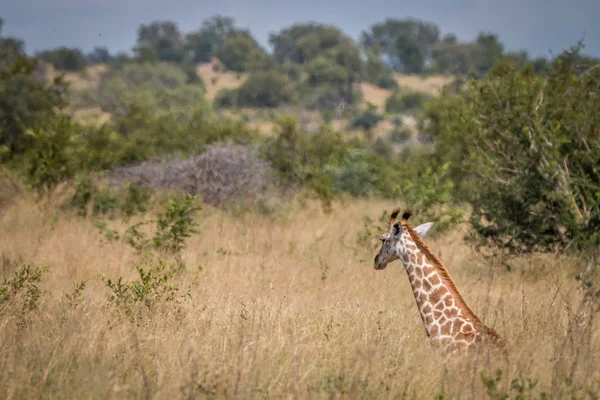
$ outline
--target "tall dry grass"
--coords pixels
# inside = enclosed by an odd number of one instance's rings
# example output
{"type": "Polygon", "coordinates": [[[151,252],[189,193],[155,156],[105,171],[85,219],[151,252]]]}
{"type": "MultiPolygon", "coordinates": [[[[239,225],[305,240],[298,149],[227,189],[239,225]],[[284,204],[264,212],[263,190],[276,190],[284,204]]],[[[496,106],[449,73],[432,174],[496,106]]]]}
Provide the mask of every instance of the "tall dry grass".
{"type": "MultiPolygon", "coordinates": [[[[363,216],[376,217],[396,204],[376,200],[354,201],[335,206],[330,214],[324,214],[316,203],[295,201],[269,217],[253,212],[230,214],[206,207],[197,216],[202,232],[191,239],[182,257],[187,267],[174,281],[182,293],[191,294],[159,305],[134,321],[123,316],[107,299],[109,291],[97,276],[135,278],[134,262],[140,259],[127,243],[103,241],[92,220],[79,218],[60,210],[55,198],[39,203],[22,194],[0,214],[0,249],[5,259],[0,278],[7,278],[16,267],[6,259],[47,267],[40,287],[46,291],[37,309],[25,312],[16,299],[0,305],[0,399],[56,398],[62,399],[289,398],[486,398],[486,388],[480,375],[482,371],[493,377],[497,368],[504,370],[497,389],[506,391],[511,379],[530,378],[539,381],[531,393],[552,392],[557,399],[576,393],[581,399],[599,378],[600,338],[589,308],[578,309],[582,296],[573,277],[578,267],[572,260],[549,257],[524,257],[511,262],[511,272],[501,265],[491,265],[463,243],[460,230],[427,240],[445,263],[473,310],[508,339],[508,358],[484,351],[461,357],[443,357],[428,344],[403,267],[397,261],[381,272],[372,268],[378,231],[367,245],[356,239],[364,233],[363,216]],[[73,299],[75,283],[89,278],[80,300],[73,299]]],[[[111,226],[122,230],[131,223],[112,221],[111,226]]]]}

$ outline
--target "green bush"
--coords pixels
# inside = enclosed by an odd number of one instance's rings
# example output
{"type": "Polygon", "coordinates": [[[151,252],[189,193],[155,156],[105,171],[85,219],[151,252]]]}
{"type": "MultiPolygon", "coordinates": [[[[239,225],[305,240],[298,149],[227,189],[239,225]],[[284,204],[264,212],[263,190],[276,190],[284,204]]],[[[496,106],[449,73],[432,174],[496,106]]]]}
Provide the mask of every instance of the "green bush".
{"type": "Polygon", "coordinates": [[[381,187],[381,182],[377,163],[373,162],[374,153],[371,153],[368,149],[354,148],[349,150],[343,159],[340,165],[326,165],[326,172],[331,178],[332,186],[334,191],[350,193],[353,196],[368,196],[380,194],[378,189],[381,187]]]}
{"type": "Polygon", "coordinates": [[[36,54],[37,58],[49,63],[59,70],[66,71],[83,71],[87,64],[87,59],[81,50],[62,47],[56,49],[40,52],[36,54]]]}
{"type": "Polygon", "coordinates": [[[160,260],[156,261],[150,261],[149,266],[145,268],[141,265],[136,265],[136,269],[138,273],[139,279],[125,282],[121,276],[116,281],[101,275],[102,281],[110,291],[108,298],[110,302],[124,312],[129,318],[138,319],[144,315],[143,311],[152,310],[159,304],[175,300],[179,288],[171,283],[175,272],[164,262],[160,260]]]}
{"type": "Polygon", "coordinates": [[[62,116],[49,119],[45,127],[27,130],[26,135],[31,138],[31,145],[24,154],[23,165],[26,179],[34,189],[52,189],[62,181],[73,177],[77,171],[78,163],[74,156],[75,150],[75,134],[73,125],[68,117],[62,116]]]}
{"type": "Polygon", "coordinates": [[[97,191],[96,187],[90,175],[86,174],[78,178],[75,184],[75,192],[73,196],[70,201],[70,206],[74,208],[79,216],[84,216],[88,215],[89,206],[92,202],[95,195],[97,191]]]}
{"type": "Polygon", "coordinates": [[[367,130],[369,130],[376,126],[384,117],[376,111],[373,107],[370,107],[365,110],[357,110],[350,124],[351,127],[356,128],[361,128],[367,130]]]}
{"type": "Polygon", "coordinates": [[[396,178],[395,195],[410,209],[417,215],[424,219],[435,222],[435,232],[441,232],[453,226],[462,221],[465,215],[465,210],[460,206],[453,196],[456,183],[451,179],[449,172],[450,167],[449,163],[438,165],[434,162],[430,154],[417,150],[409,154],[401,165],[400,172],[396,178]]]}
{"type": "Polygon", "coordinates": [[[106,187],[101,189],[95,184],[90,174],[83,174],[77,180],[75,184],[75,192],[69,203],[70,206],[74,208],[77,214],[84,217],[90,214],[96,216],[108,216],[113,218],[120,214],[125,218],[133,216],[139,213],[144,214],[147,210],[151,195],[150,189],[141,185],[136,183],[132,183],[127,186],[126,193],[118,192],[106,187]]]}
{"type": "Polygon", "coordinates": [[[126,217],[130,217],[138,214],[142,214],[146,213],[152,194],[148,188],[137,183],[130,183],[127,188],[127,193],[122,203],[121,208],[126,217]]]}
{"type": "Polygon", "coordinates": [[[456,196],[471,203],[473,210],[470,223],[485,241],[517,252],[538,250],[547,251],[596,248],[600,242],[600,115],[597,111],[600,107],[600,98],[597,94],[600,78],[597,69],[581,68],[577,62],[578,48],[574,48],[558,57],[543,76],[537,75],[532,64],[520,67],[514,62],[505,61],[499,64],[481,80],[470,82],[470,87],[459,94],[445,94],[427,107],[426,134],[435,139],[436,159],[451,166],[449,174],[457,184],[456,196]]]}
{"type": "Polygon", "coordinates": [[[367,196],[374,195],[387,196],[393,194],[394,186],[395,165],[378,153],[376,148],[370,148],[364,140],[351,140],[346,143],[338,133],[325,126],[315,134],[308,135],[301,131],[295,118],[287,116],[278,121],[278,131],[276,137],[264,143],[264,155],[271,165],[283,186],[299,186],[311,189],[322,199],[329,202],[335,193],[347,193],[354,196],[367,196]]]}
{"type": "Polygon", "coordinates": [[[323,129],[316,134],[310,136],[301,131],[297,119],[291,116],[284,116],[277,120],[277,131],[275,137],[266,141],[263,145],[263,155],[275,171],[279,180],[284,186],[295,185],[307,185],[321,173],[321,169],[328,163],[341,161],[345,150],[345,146],[340,135],[328,129],[323,129]]]}
{"type": "Polygon", "coordinates": [[[204,98],[204,89],[202,84],[190,85],[190,74],[195,75],[195,71],[184,70],[176,65],[161,62],[157,63],[127,63],[118,68],[112,68],[103,76],[94,96],[97,103],[103,111],[111,113],[125,114],[129,112],[129,105],[133,103],[153,109],[153,113],[173,115],[179,120],[189,117],[190,114],[204,98]]]}
{"type": "Polygon", "coordinates": [[[398,84],[396,80],[392,69],[384,63],[378,55],[368,51],[368,56],[365,65],[365,79],[366,81],[384,89],[398,89],[398,84]]]}
{"type": "MultiPolygon", "coordinates": [[[[47,271],[46,268],[33,268],[29,265],[20,265],[19,269],[13,272],[12,278],[5,278],[0,286],[0,305],[14,299],[19,299],[22,303],[22,307],[23,311],[30,311],[36,309],[39,305],[40,299],[45,292],[38,286],[41,282],[41,276],[47,271]],[[24,294],[20,299],[18,295],[24,292],[24,294]]],[[[11,262],[7,258],[2,261],[11,262]]]]}
{"type": "Polygon", "coordinates": [[[187,195],[184,200],[168,200],[165,210],[159,214],[157,220],[148,220],[140,222],[131,226],[125,231],[123,235],[119,235],[118,232],[108,229],[105,223],[98,223],[97,227],[106,234],[107,232],[110,237],[116,240],[121,238],[136,249],[142,251],[148,249],[154,249],[179,255],[186,246],[187,239],[198,232],[197,228],[198,224],[193,218],[193,214],[202,208],[196,204],[198,196],[187,195]],[[155,228],[153,237],[149,238],[146,232],[140,230],[141,227],[149,224],[155,224],[155,228]]]}
{"type": "Polygon", "coordinates": [[[248,71],[252,67],[256,68],[267,57],[265,52],[249,33],[240,31],[230,33],[216,51],[216,56],[227,69],[232,71],[241,72],[248,71]]]}
{"type": "Polygon", "coordinates": [[[237,103],[239,106],[252,107],[267,107],[271,108],[294,102],[294,89],[286,76],[276,71],[261,71],[252,73],[237,91],[237,103]]]}
{"type": "Polygon", "coordinates": [[[37,77],[38,69],[37,60],[27,57],[20,48],[7,39],[0,38],[0,161],[11,159],[15,156],[20,155],[32,144],[32,138],[25,135],[25,131],[30,128],[41,129],[46,125],[48,119],[54,118],[56,110],[64,109],[68,103],[67,86],[60,76],[48,85],[37,77]]]}
{"type": "Polygon", "coordinates": [[[221,89],[216,95],[214,101],[213,99],[213,104],[215,108],[233,108],[237,107],[238,101],[238,91],[234,89],[221,89]]]}
{"type": "Polygon", "coordinates": [[[115,218],[117,214],[119,206],[119,199],[116,193],[112,190],[108,188],[103,188],[96,193],[93,200],[93,204],[92,211],[93,215],[98,216],[107,216],[111,218],[115,218]]]}
{"type": "Polygon", "coordinates": [[[390,140],[395,143],[400,144],[402,144],[406,142],[411,138],[412,134],[408,128],[395,128],[390,134],[390,140]]]}
{"type": "Polygon", "coordinates": [[[412,112],[422,110],[426,101],[430,99],[431,97],[419,92],[410,92],[406,93],[401,90],[394,90],[386,100],[385,107],[386,112],[391,113],[395,113],[412,112]]]}

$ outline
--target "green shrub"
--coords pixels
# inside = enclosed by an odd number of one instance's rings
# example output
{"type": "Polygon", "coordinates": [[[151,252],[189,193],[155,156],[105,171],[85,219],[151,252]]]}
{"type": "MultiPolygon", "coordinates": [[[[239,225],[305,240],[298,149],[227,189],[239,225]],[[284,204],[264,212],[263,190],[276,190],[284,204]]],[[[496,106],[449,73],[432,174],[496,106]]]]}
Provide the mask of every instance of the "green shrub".
{"type": "Polygon", "coordinates": [[[115,218],[119,208],[119,199],[114,191],[108,188],[103,188],[95,194],[93,201],[93,206],[92,211],[93,215],[98,216],[108,216],[111,218],[115,218]]]}
{"type": "Polygon", "coordinates": [[[275,137],[263,143],[262,153],[275,172],[279,181],[285,186],[310,185],[319,181],[323,174],[323,169],[326,164],[340,162],[347,149],[340,135],[325,127],[315,134],[310,136],[301,131],[297,119],[292,116],[287,115],[277,119],[277,129],[275,137]]]}
{"type": "Polygon", "coordinates": [[[92,178],[89,174],[85,174],[78,178],[75,184],[75,192],[73,196],[70,201],[70,205],[74,208],[79,216],[87,216],[88,214],[89,205],[92,204],[93,199],[97,191],[97,189],[93,182],[92,178]]]}
{"type": "Polygon", "coordinates": [[[67,88],[61,75],[49,84],[38,78],[39,67],[37,60],[27,57],[18,46],[7,45],[4,39],[0,38],[0,161],[10,160],[24,152],[32,143],[32,138],[24,134],[29,129],[44,129],[49,119],[53,119],[57,110],[64,109],[68,103],[67,88]]]}
{"type": "Polygon", "coordinates": [[[426,133],[435,139],[436,158],[452,167],[449,173],[458,184],[455,194],[472,204],[471,224],[484,241],[518,252],[538,250],[549,251],[572,249],[595,249],[600,242],[600,157],[599,113],[600,101],[596,89],[600,83],[600,77],[597,70],[579,67],[577,63],[578,48],[564,53],[554,61],[544,76],[537,75],[532,64],[520,68],[515,62],[501,62],[481,80],[470,82],[470,88],[459,94],[446,94],[434,101],[427,109],[426,133]]]}
{"type": "Polygon", "coordinates": [[[391,90],[397,89],[399,86],[396,80],[396,79],[392,73],[381,76],[377,79],[373,81],[374,84],[379,87],[384,89],[391,90]]]}
{"type": "Polygon", "coordinates": [[[195,63],[190,62],[184,62],[178,65],[187,76],[186,84],[196,85],[200,87],[205,90],[205,85],[203,81],[197,72],[195,63]]]}
{"type": "Polygon", "coordinates": [[[150,189],[135,182],[128,185],[126,197],[124,199],[122,203],[121,208],[126,217],[130,217],[138,214],[142,214],[146,213],[152,195],[150,189]]]}
{"type": "Polygon", "coordinates": [[[204,98],[204,86],[193,78],[195,71],[192,66],[181,67],[168,63],[160,62],[158,63],[127,63],[117,68],[112,68],[103,75],[94,96],[98,105],[106,112],[126,115],[130,110],[130,104],[142,105],[152,109],[154,114],[167,114],[175,116],[177,120],[188,117],[204,98]],[[199,84],[189,84],[190,79],[199,84]]]}
{"type": "Polygon", "coordinates": [[[307,109],[316,110],[336,110],[340,107],[344,107],[348,105],[359,103],[362,95],[362,91],[354,85],[350,91],[347,86],[343,86],[326,84],[315,86],[309,86],[305,84],[300,84],[298,90],[302,103],[307,109]]]}
{"type": "Polygon", "coordinates": [[[335,165],[327,165],[326,171],[331,177],[333,189],[336,191],[349,193],[353,196],[370,196],[376,194],[381,183],[377,168],[378,166],[369,159],[374,155],[366,149],[350,149],[339,166],[335,165]]]}
{"type": "Polygon", "coordinates": [[[62,47],[37,53],[36,56],[40,59],[53,65],[56,69],[64,71],[83,71],[87,64],[87,59],[81,50],[62,47]]]}
{"type": "Polygon", "coordinates": [[[231,32],[223,42],[216,52],[216,56],[228,70],[239,72],[243,72],[259,65],[259,59],[267,58],[265,52],[255,40],[246,32],[231,32]]]}
{"type": "Polygon", "coordinates": [[[74,176],[77,170],[77,160],[73,156],[75,152],[73,146],[75,139],[73,125],[68,117],[57,117],[48,120],[47,125],[42,128],[35,128],[27,131],[26,135],[31,138],[32,143],[24,155],[24,167],[27,181],[34,189],[52,189],[59,183],[74,176]]]}
{"type": "MultiPolygon", "coordinates": [[[[173,254],[178,255],[186,246],[186,240],[194,234],[198,233],[197,227],[198,223],[194,221],[192,215],[202,208],[196,204],[197,197],[188,195],[183,201],[169,200],[166,209],[158,215],[158,219],[154,220],[143,221],[129,227],[123,235],[114,234],[113,236],[117,238],[121,237],[133,247],[139,250],[143,250],[151,248],[169,252],[173,254]],[[156,223],[156,230],[152,238],[148,238],[146,233],[138,228],[151,223],[156,223]]],[[[106,231],[106,225],[99,225],[100,229],[106,231]]]]}
{"type": "Polygon", "coordinates": [[[406,128],[395,128],[390,134],[390,140],[395,143],[400,144],[402,144],[406,142],[411,138],[412,134],[410,130],[406,128]]]}
{"type": "Polygon", "coordinates": [[[107,188],[99,189],[92,179],[91,175],[85,173],[78,178],[75,184],[75,192],[69,203],[75,210],[78,215],[84,217],[90,214],[96,216],[108,216],[112,218],[121,215],[126,218],[133,216],[139,213],[144,214],[147,210],[151,195],[150,189],[141,185],[136,183],[132,183],[127,186],[126,193],[119,193],[107,188]]]}
{"type": "Polygon", "coordinates": [[[382,61],[378,54],[370,52],[367,55],[367,60],[365,64],[365,79],[366,81],[384,89],[398,89],[398,84],[394,75],[393,70],[382,61]]]}
{"type": "Polygon", "coordinates": [[[169,268],[164,261],[151,261],[148,268],[144,268],[140,265],[136,265],[136,269],[138,273],[139,280],[125,281],[120,277],[115,281],[102,275],[101,278],[106,287],[110,290],[109,301],[121,310],[129,317],[134,319],[140,318],[145,310],[152,310],[161,303],[169,302],[175,300],[179,288],[175,285],[171,283],[174,273],[173,269],[169,268]],[[138,306],[142,306],[141,310],[138,306]]]}
{"type": "Polygon", "coordinates": [[[29,265],[21,265],[19,269],[13,272],[12,278],[5,278],[0,286],[0,305],[14,299],[19,298],[19,294],[24,293],[21,299],[23,310],[28,311],[36,309],[39,305],[39,301],[44,292],[38,285],[41,283],[41,276],[47,270],[44,268],[33,268],[29,265]]]}
{"type": "Polygon", "coordinates": [[[325,126],[315,134],[308,135],[301,131],[295,118],[287,116],[278,121],[278,131],[276,136],[264,144],[263,153],[275,172],[279,181],[285,186],[299,186],[309,188],[328,204],[335,193],[346,193],[356,196],[365,196],[376,195],[389,196],[394,192],[394,165],[378,153],[376,148],[370,148],[364,140],[351,140],[346,143],[338,133],[325,126]]]}
{"type": "Polygon", "coordinates": [[[75,151],[74,158],[78,160],[82,171],[100,171],[107,170],[116,166],[123,162],[123,155],[132,143],[127,142],[135,142],[135,135],[124,135],[115,130],[115,127],[109,124],[104,124],[99,126],[91,125],[81,125],[75,126],[76,130],[75,143],[75,151]]]}
{"type": "Polygon", "coordinates": [[[237,103],[239,106],[252,107],[267,107],[271,108],[294,102],[294,93],[291,84],[286,76],[276,71],[259,71],[251,74],[237,91],[237,103]]]}
{"type": "Polygon", "coordinates": [[[373,107],[369,107],[368,109],[364,110],[357,110],[350,124],[351,127],[356,128],[361,128],[367,130],[369,130],[376,126],[384,117],[376,111],[373,107]]]}
{"type": "Polygon", "coordinates": [[[406,207],[424,219],[435,222],[434,232],[441,232],[453,226],[462,221],[465,215],[465,210],[460,207],[453,196],[455,185],[449,174],[449,163],[438,165],[432,162],[432,156],[421,151],[416,151],[408,155],[400,167],[400,172],[396,178],[395,195],[402,200],[406,207]]]}
{"type": "Polygon", "coordinates": [[[216,95],[214,101],[213,99],[213,104],[215,108],[233,108],[237,107],[238,101],[238,91],[233,89],[221,89],[216,95]]]}
{"type": "Polygon", "coordinates": [[[386,100],[385,107],[386,112],[391,113],[395,113],[412,112],[422,110],[426,101],[431,97],[419,92],[413,92],[405,93],[400,90],[394,90],[386,100]]]}

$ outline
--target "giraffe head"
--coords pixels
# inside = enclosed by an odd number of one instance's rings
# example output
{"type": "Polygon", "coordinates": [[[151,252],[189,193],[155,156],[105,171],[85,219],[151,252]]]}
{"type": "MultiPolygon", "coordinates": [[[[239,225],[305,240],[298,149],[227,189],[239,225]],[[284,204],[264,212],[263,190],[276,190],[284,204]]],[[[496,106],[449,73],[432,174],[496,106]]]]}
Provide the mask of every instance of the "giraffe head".
{"type": "MultiPolygon", "coordinates": [[[[410,216],[410,212],[405,212],[402,216],[401,222],[397,222],[397,218],[399,213],[399,209],[394,209],[390,218],[390,223],[388,232],[384,233],[380,238],[382,245],[381,249],[374,259],[374,269],[381,270],[386,268],[387,264],[402,257],[406,252],[405,244],[409,242],[404,235],[404,231],[402,225],[407,223],[407,221],[410,216]]],[[[418,233],[423,239],[434,223],[432,221],[418,226],[413,229],[418,233]]]]}

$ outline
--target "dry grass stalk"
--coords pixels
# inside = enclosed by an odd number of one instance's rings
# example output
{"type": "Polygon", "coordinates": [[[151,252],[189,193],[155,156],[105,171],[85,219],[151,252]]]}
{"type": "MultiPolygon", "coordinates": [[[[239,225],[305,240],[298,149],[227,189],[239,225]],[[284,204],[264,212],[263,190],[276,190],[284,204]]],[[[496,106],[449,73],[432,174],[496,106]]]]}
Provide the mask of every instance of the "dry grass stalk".
{"type": "MultiPolygon", "coordinates": [[[[325,215],[318,204],[292,202],[284,213],[268,218],[253,212],[236,216],[208,207],[199,216],[202,233],[191,239],[182,256],[188,267],[173,282],[192,297],[163,304],[133,325],[117,315],[97,274],[134,279],[133,262],[140,259],[128,245],[116,242],[104,243],[92,220],[72,217],[48,205],[42,210],[31,199],[21,196],[0,215],[0,248],[6,257],[48,267],[41,286],[51,294],[44,296],[38,309],[29,313],[26,327],[19,326],[20,308],[0,306],[0,397],[7,399],[50,398],[290,398],[430,398],[443,393],[444,398],[483,399],[486,391],[479,374],[483,369],[490,375],[502,367],[505,379],[498,386],[505,390],[508,378],[530,377],[539,381],[533,392],[553,391],[559,399],[576,391],[581,396],[599,380],[600,343],[598,320],[589,316],[589,307],[577,308],[584,296],[573,277],[578,266],[572,260],[542,256],[523,257],[513,262],[513,272],[488,264],[462,242],[459,231],[427,240],[444,262],[474,310],[506,337],[509,349],[508,364],[501,356],[485,352],[458,359],[446,359],[429,347],[404,270],[397,263],[382,272],[372,269],[373,251],[356,245],[365,214],[374,220],[393,205],[374,200],[351,201],[325,215]],[[73,292],[73,283],[89,279],[78,306],[64,299],[73,292]]],[[[10,271],[1,270],[5,279],[10,271]]]]}

